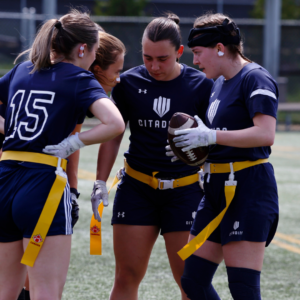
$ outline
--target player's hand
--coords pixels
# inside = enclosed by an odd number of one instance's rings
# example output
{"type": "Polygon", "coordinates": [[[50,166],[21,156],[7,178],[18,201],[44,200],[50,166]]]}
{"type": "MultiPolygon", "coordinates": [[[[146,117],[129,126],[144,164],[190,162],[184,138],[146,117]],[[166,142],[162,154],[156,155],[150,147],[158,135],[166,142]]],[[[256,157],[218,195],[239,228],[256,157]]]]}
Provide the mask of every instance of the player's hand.
{"type": "Polygon", "coordinates": [[[101,220],[101,218],[98,211],[98,207],[100,203],[101,199],[103,201],[103,205],[106,206],[107,206],[109,205],[108,200],[108,194],[106,186],[106,182],[101,180],[96,180],[94,183],[93,191],[91,195],[91,200],[92,208],[94,215],[95,219],[100,222],[101,220]]]}
{"type": "Polygon", "coordinates": [[[78,132],[74,134],[76,135],[72,135],[66,138],[60,143],[56,145],[50,145],[46,146],[43,150],[43,152],[48,154],[62,158],[66,158],[79,149],[85,146],[85,144],[80,140],[78,136],[78,132]]]}
{"type": "Polygon", "coordinates": [[[77,201],[78,197],[79,197],[80,193],[78,193],[77,189],[73,188],[70,188],[71,194],[71,195],[72,213],[71,211],[72,219],[72,227],[74,227],[77,222],[79,218],[79,205],[77,201]]]}
{"type": "Polygon", "coordinates": [[[176,157],[173,151],[172,152],[170,145],[167,145],[165,148],[167,152],[166,151],[166,156],[171,156],[172,158],[171,157],[171,162],[173,162],[179,160],[177,156],[176,157]]]}
{"type": "Polygon", "coordinates": [[[194,116],[198,124],[198,127],[194,128],[180,130],[176,130],[174,134],[177,136],[172,140],[175,142],[175,146],[178,147],[185,147],[181,149],[184,152],[191,150],[191,149],[216,144],[216,130],[209,129],[209,128],[205,126],[201,119],[197,116],[194,116]]]}

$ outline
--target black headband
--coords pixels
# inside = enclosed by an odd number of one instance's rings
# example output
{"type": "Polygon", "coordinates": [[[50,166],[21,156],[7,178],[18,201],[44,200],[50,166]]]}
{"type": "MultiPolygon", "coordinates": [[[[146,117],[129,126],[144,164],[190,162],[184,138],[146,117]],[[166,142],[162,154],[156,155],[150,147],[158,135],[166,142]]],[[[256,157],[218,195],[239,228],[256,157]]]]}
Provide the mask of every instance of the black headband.
{"type": "Polygon", "coordinates": [[[229,24],[229,20],[226,18],[221,25],[210,27],[196,28],[192,28],[189,35],[188,40],[188,47],[192,47],[199,46],[207,47],[213,44],[221,43],[225,46],[229,44],[239,45],[241,38],[239,29],[233,21],[229,24]],[[231,33],[233,31],[237,32],[235,36],[232,36],[231,33]]]}
{"type": "Polygon", "coordinates": [[[54,25],[57,29],[60,29],[62,27],[62,23],[58,20],[54,25]]]}

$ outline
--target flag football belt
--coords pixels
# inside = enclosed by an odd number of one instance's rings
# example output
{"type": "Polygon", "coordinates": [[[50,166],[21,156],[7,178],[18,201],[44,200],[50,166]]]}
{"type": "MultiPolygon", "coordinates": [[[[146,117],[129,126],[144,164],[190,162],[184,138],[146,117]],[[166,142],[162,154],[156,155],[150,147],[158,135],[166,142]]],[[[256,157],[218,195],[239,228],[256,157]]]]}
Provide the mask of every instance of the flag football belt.
{"type": "Polygon", "coordinates": [[[204,168],[204,174],[208,174],[207,181],[208,183],[210,178],[210,174],[217,173],[229,173],[229,180],[225,182],[225,190],[226,206],[215,219],[214,219],[195,237],[186,245],[181,249],[178,253],[182,260],[186,259],[190,256],[198,249],[199,249],[208,238],[219,225],[223,218],[228,208],[234,197],[237,184],[237,181],[234,180],[234,172],[235,172],[260,164],[267,163],[269,159],[260,159],[256,161],[248,161],[229,163],[218,164],[210,163],[205,163],[204,168]]]}
{"type": "Polygon", "coordinates": [[[131,177],[135,179],[148,185],[154,189],[158,189],[163,190],[168,189],[172,189],[189,185],[199,181],[199,175],[198,173],[184,177],[176,179],[167,180],[163,180],[155,177],[155,175],[160,172],[152,172],[152,176],[142,173],[131,168],[126,161],[124,162],[125,168],[125,172],[131,177]]]}
{"type": "Polygon", "coordinates": [[[0,160],[11,160],[25,162],[37,163],[56,167],[56,177],[50,191],[40,216],[34,230],[20,263],[33,267],[35,261],[44,242],[56,212],[65,188],[67,181],[67,176],[65,172],[67,167],[67,160],[44,154],[31,152],[13,151],[4,151],[0,160]]]}
{"type": "MultiPolygon", "coordinates": [[[[100,222],[94,218],[94,213],[92,216],[90,224],[90,255],[102,255],[102,236],[101,232],[102,216],[104,206],[103,201],[98,205],[98,210],[101,220],[100,222]]],[[[117,173],[117,174],[114,178],[108,193],[109,194],[111,190],[121,179],[120,173],[117,173]]]]}

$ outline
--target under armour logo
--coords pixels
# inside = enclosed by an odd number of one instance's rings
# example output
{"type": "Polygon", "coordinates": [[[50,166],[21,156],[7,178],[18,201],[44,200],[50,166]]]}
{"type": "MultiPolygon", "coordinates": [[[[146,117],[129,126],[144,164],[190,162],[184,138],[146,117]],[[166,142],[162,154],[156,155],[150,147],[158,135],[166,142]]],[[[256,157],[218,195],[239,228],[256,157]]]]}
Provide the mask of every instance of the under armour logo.
{"type": "Polygon", "coordinates": [[[139,93],[142,93],[147,94],[147,89],[144,90],[140,89],[139,88],[139,93]]]}
{"type": "Polygon", "coordinates": [[[192,213],[192,218],[195,219],[197,212],[195,211],[193,212],[192,213]]]}
{"type": "Polygon", "coordinates": [[[216,100],[212,102],[210,106],[207,114],[209,122],[210,122],[211,125],[215,116],[219,105],[221,101],[217,99],[216,100]]]}
{"type": "Polygon", "coordinates": [[[166,97],[159,97],[154,99],[153,108],[154,111],[161,117],[163,117],[170,109],[170,99],[164,98],[166,97]]]}
{"type": "Polygon", "coordinates": [[[118,212],[118,219],[120,217],[124,218],[125,216],[125,212],[118,212]]]}
{"type": "Polygon", "coordinates": [[[239,222],[237,221],[235,221],[233,227],[235,231],[239,226],[239,222]]]}

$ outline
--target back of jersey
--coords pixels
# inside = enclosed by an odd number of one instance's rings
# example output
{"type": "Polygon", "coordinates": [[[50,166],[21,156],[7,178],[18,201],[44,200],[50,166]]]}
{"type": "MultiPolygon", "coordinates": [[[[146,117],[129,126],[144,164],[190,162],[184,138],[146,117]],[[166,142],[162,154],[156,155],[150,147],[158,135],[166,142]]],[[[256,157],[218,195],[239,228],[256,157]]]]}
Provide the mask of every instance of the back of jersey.
{"type": "Polygon", "coordinates": [[[18,65],[6,75],[0,79],[0,87],[1,101],[7,106],[5,128],[5,140],[3,146],[4,151],[10,150],[35,152],[42,153],[42,149],[47,145],[51,145],[58,144],[71,133],[81,116],[85,115],[90,105],[99,98],[108,98],[103,89],[91,73],[71,64],[62,62],[31,74],[32,66],[32,62],[26,62],[18,65]]]}

